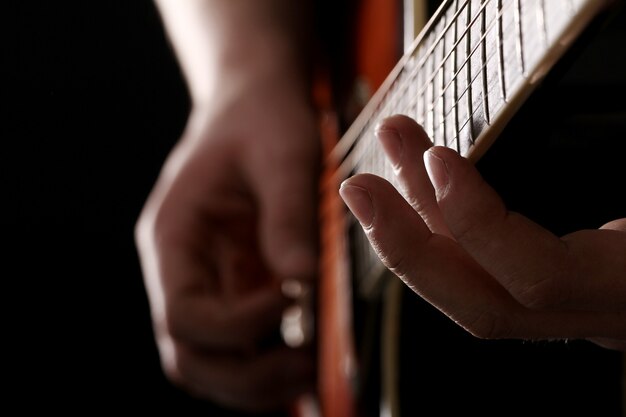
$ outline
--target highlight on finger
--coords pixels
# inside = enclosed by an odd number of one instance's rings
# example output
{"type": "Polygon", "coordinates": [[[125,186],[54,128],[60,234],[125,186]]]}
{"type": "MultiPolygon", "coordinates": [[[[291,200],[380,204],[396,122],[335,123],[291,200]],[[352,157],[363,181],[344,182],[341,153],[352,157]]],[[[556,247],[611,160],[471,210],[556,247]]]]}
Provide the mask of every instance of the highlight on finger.
{"type": "Polygon", "coordinates": [[[370,174],[359,174],[345,181],[342,185],[340,192],[345,202],[361,223],[364,231],[372,246],[384,265],[404,281],[407,286],[474,336],[486,339],[511,339],[538,340],[603,337],[619,338],[614,324],[624,320],[623,316],[613,312],[563,311],[537,310],[522,304],[497,280],[484,269],[457,241],[430,231],[417,214],[387,180],[370,174]]]}
{"type": "Polygon", "coordinates": [[[361,174],[344,181],[340,191],[345,202],[362,224],[367,237],[383,264],[406,283],[412,290],[432,304],[473,334],[482,337],[504,337],[510,335],[512,325],[509,320],[517,314],[519,307],[508,293],[483,270],[454,240],[442,235],[432,233],[422,219],[388,181],[370,174],[361,174]],[[364,205],[370,205],[366,210],[362,209],[364,205]]]}
{"type": "Polygon", "coordinates": [[[394,167],[394,171],[399,181],[399,191],[415,211],[419,213],[432,232],[452,236],[446,225],[437,203],[435,192],[428,175],[424,164],[423,155],[434,145],[423,128],[414,120],[407,116],[397,115],[385,119],[377,126],[376,133],[379,140],[389,159],[394,167]]]}
{"type": "Polygon", "coordinates": [[[381,143],[386,154],[396,169],[413,166],[413,161],[411,157],[415,152],[421,154],[433,145],[423,128],[413,119],[405,115],[398,114],[388,117],[379,122],[375,129],[375,134],[381,143]],[[406,161],[410,162],[408,164],[402,163],[406,161]]]}

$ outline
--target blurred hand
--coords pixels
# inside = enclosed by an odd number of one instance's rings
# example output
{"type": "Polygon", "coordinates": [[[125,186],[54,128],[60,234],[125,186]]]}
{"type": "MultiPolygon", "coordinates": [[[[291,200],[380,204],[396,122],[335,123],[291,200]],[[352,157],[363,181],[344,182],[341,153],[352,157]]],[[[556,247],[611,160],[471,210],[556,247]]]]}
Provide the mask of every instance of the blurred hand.
{"type": "Polygon", "coordinates": [[[626,350],[626,219],[615,220],[596,230],[582,230],[560,238],[517,213],[508,211],[498,195],[480,176],[473,165],[452,150],[444,147],[434,147],[421,127],[407,116],[394,116],[382,122],[376,132],[403,186],[400,192],[382,178],[368,174],[358,175],[342,183],[341,195],[361,225],[384,264],[416,292],[473,335],[481,338],[558,339],[587,339],[608,348],[626,350]]]}
{"type": "Polygon", "coordinates": [[[282,407],[313,386],[314,370],[312,352],[305,348],[289,348],[282,343],[278,332],[283,311],[290,304],[279,289],[284,279],[311,280],[317,275],[317,228],[316,219],[319,146],[314,113],[301,88],[293,85],[291,77],[263,74],[261,79],[250,77],[227,78],[217,83],[220,93],[194,108],[185,133],[168,159],[137,224],[136,236],[154,323],[154,329],[164,370],[169,378],[194,395],[242,410],[261,411],[282,407]]]}

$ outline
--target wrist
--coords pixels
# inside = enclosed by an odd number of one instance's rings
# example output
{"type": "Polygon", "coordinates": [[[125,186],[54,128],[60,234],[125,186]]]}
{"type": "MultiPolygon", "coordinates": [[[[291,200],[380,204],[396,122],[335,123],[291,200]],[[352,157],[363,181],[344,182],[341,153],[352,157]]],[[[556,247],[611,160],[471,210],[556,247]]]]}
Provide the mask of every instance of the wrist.
{"type": "Polygon", "coordinates": [[[288,0],[184,0],[157,0],[165,25],[187,82],[193,102],[211,99],[218,90],[221,95],[225,85],[235,84],[239,85],[253,81],[281,79],[286,83],[307,88],[310,78],[308,73],[310,55],[310,31],[306,9],[300,1],[295,5],[288,0]]]}

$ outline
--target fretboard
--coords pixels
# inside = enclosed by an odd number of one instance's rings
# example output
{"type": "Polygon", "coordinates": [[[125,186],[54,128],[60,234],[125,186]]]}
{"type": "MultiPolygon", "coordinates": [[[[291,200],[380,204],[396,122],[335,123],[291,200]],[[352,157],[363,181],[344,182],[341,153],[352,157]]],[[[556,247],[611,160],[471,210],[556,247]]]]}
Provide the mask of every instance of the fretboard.
{"type": "MultiPolygon", "coordinates": [[[[330,157],[340,162],[339,176],[346,177],[355,173],[366,172],[377,174],[397,185],[393,171],[374,135],[375,126],[384,118],[396,114],[409,115],[422,125],[435,144],[455,149],[462,155],[475,162],[488,148],[529,95],[582,31],[607,4],[609,0],[446,0],[442,5],[337,145],[330,157]]],[[[355,273],[362,278],[364,287],[371,287],[382,266],[366,241],[356,238],[355,249],[359,253],[355,273]]]]}

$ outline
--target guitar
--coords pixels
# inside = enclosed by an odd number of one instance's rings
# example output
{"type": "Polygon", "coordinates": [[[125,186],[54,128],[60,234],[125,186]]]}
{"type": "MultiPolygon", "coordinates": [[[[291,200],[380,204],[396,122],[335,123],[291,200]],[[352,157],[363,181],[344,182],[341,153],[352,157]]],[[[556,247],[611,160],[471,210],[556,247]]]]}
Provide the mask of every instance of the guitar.
{"type": "Polygon", "coordinates": [[[341,182],[353,174],[364,172],[374,173],[398,185],[391,167],[385,160],[383,151],[374,136],[374,128],[383,118],[400,113],[411,116],[424,127],[434,144],[452,148],[476,164],[492,145],[513,117],[578,38],[605,12],[624,2],[601,0],[445,0],[350,126],[337,141],[338,121],[330,114],[323,125],[326,149],[325,170],[322,177],[320,215],[323,226],[321,240],[321,275],[314,308],[319,356],[319,388],[317,398],[308,398],[296,407],[295,413],[302,416],[349,417],[360,415],[358,386],[361,370],[353,328],[355,291],[365,297],[386,296],[381,339],[386,341],[382,349],[382,401],[385,415],[397,415],[397,329],[399,298],[399,280],[382,280],[386,270],[361,233],[355,233],[337,192],[341,182]]]}

